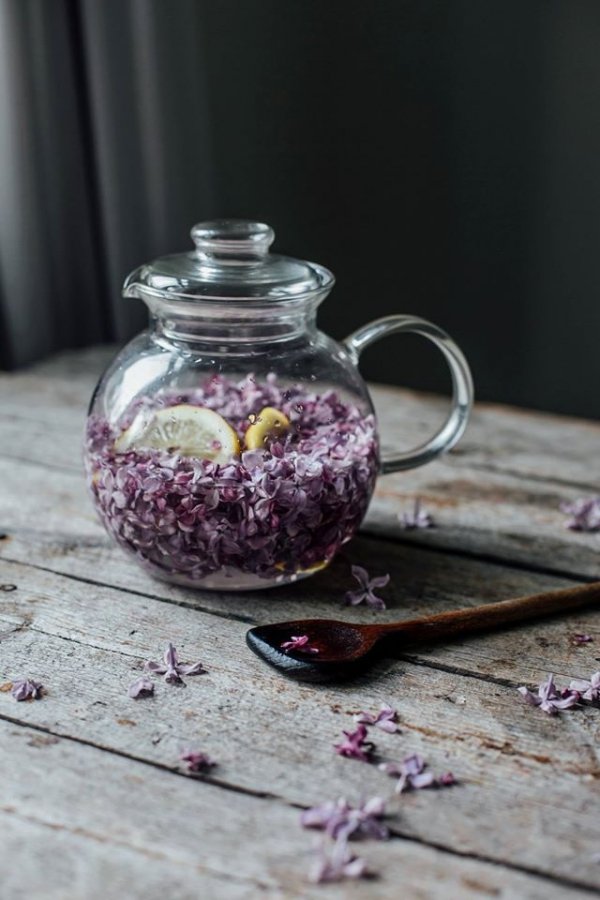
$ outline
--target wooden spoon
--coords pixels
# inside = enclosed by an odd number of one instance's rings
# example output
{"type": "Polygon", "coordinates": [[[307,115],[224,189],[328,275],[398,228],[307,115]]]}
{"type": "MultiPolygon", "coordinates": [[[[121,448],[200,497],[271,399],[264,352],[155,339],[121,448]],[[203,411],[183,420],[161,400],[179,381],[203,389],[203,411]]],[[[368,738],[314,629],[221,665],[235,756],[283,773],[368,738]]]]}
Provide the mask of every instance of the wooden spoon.
{"type": "Polygon", "coordinates": [[[383,651],[386,645],[397,650],[409,644],[428,643],[445,638],[486,631],[524,621],[565,612],[600,601],[600,581],[587,585],[537,594],[476,607],[463,609],[396,623],[372,624],[361,624],[325,619],[306,619],[253,627],[247,632],[246,639],[249,646],[256,654],[283,674],[305,681],[321,682],[347,679],[359,673],[377,657],[376,651],[383,651]],[[302,648],[286,651],[280,646],[294,636],[308,636],[308,643],[302,648]]]}

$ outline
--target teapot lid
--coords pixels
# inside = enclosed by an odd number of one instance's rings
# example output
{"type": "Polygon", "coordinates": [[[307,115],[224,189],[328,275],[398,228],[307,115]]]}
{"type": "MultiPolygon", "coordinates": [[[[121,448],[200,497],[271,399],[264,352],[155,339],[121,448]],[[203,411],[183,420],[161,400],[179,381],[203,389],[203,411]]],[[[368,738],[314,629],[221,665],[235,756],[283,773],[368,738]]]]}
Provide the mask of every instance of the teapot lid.
{"type": "Polygon", "coordinates": [[[275,237],[273,230],[266,224],[246,220],[224,219],[204,222],[195,225],[190,232],[196,248],[188,252],[163,256],[136,269],[126,278],[123,289],[125,296],[148,295],[189,299],[256,301],[287,300],[300,299],[330,289],[334,282],[334,275],[321,265],[270,253],[269,249],[275,237]]]}

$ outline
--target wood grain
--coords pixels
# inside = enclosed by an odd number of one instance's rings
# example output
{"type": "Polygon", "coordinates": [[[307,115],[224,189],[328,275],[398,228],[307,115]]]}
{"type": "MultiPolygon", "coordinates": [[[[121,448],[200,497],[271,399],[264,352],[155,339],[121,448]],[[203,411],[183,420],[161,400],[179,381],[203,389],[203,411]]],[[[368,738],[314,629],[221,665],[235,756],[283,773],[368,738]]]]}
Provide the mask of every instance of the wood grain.
{"type": "MultiPolygon", "coordinates": [[[[425,468],[380,478],[363,530],[408,542],[476,555],[591,579],[600,576],[600,536],[567,531],[559,504],[598,490],[600,470],[596,462],[600,454],[600,424],[575,419],[487,405],[477,406],[465,437],[454,452],[425,468]],[[399,514],[411,508],[417,495],[432,512],[439,527],[429,530],[407,531],[400,526],[399,514]]],[[[80,360],[76,354],[62,356],[29,374],[5,375],[0,378],[3,439],[0,453],[14,473],[15,481],[43,480],[48,474],[81,477],[81,442],[86,408],[97,376],[109,360],[112,351],[102,348],[85,353],[80,360]],[[33,468],[42,468],[36,480],[33,468]],[[23,468],[14,468],[22,460],[23,468]]],[[[380,386],[372,389],[385,445],[406,448],[423,441],[443,418],[446,400],[380,386]]]]}
{"type": "Polygon", "coordinates": [[[394,784],[374,767],[336,757],[331,747],[343,729],[353,726],[349,712],[391,701],[399,709],[403,735],[376,734],[382,759],[395,759],[410,752],[421,752],[436,770],[452,769],[463,784],[451,790],[419,793],[402,798],[398,833],[425,843],[534,871],[540,866],[540,847],[545,847],[542,871],[583,886],[598,886],[597,864],[593,862],[598,835],[597,810],[598,759],[595,738],[597,711],[589,709],[554,719],[524,705],[513,687],[402,661],[382,665],[377,678],[340,688],[314,689],[278,678],[249,652],[242,652],[244,623],[105,588],[82,586],[66,578],[27,567],[11,567],[18,587],[1,604],[24,625],[2,641],[2,676],[8,680],[27,674],[49,685],[45,701],[17,705],[8,694],[0,694],[0,715],[173,769],[181,746],[201,740],[205,750],[222,761],[219,780],[239,790],[264,792],[301,805],[349,793],[354,798],[392,790],[394,784]],[[182,690],[159,683],[155,701],[131,701],[125,688],[140,672],[144,658],[157,658],[166,639],[173,640],[186,660],[202,659],[211,674],[194,679],[182,690]]]}
{"type": "Polygon", "coordinates": [[[0,741],[3,751],[0,811],[2,834],[3,892],[15,900],[82,900],[104,900],[108,897],[142,897],[146,900],[196,900],[200,897],[222,900],[293,897],[373,898],[379,900],[398,897],[399,884],[404,897],[467,900],[494,897],[518,897],[524,900],[575,900],[589,893],[544,879],[446,853],[398,838],[385,843],[356,844],[356,849],[383,875],[367,882],[311,888],[304,878],[313,854],[314,837],[298,827],[298,812],[285,804],[232,792],[64,739],[56,741],[35,729],[0,723],[0,741]]]}
{"type": "MultiPolygon", "coordinates": [[[[0,681],[27,674],[44,682],[49,690],[42,702],[18,703],[0,691],[0,800],[2,889],[15,898],[165,897],[356,897],[407,898],[549,898],[590,896],[600,885],[598,857],[598,710],[590,708],[552,718],[526,707],[515,692],[519,683],[535,684],[553,670],[561,683],[599,668],[600,612],[590,609],[510,631],[412,650],[379,664],[373,676],[342,688],[309,687],[281,680],[243,648],[243,635],[248,625],[307,616],[333,616],[366,623],[433,614],[577,584],[598,576],[600,536],[568,533],[558,506],[564,500],[597,491],[600,425],[492,406],[480,406],[459,449],[426,469],[381,479],[363,532],[325,572],[296,586],[250,595],[194,592],[152,580],[110,543],[91,509],[81,474],[80,439],[92,385],[113,351],[103,348],[62,355],[27,372],[0,377],[0,550],[0,583],[17,587],[0,593],[0,681]],[[394,783],[373,767],[335,756],[331,746],[361,707],[374,710],[387,700],[401,713],[400,735],[375,734],[381,759],[397,759],[409,752],[422,752],[436,772],[452,768],[462,784],[450,790],[416,792],[392,801],[393,841],[357,847],[382,874],[379,880],[324,889],[307,886],[305,874],[312,838],[297,827],[298,807],[345,793],[353,802],[370,793],[392,794],[394,783]],[[210,672],[179,689],[158,682],[155,700],[132,702],[125,691],[147,658],[157,658],[170,638],[188,659],[202,658],[210,672]],[[386,613],[340,607],[352,561],[391,576],[386,613]],[[185,744],[199,745],[221,762],[208,780],[192,780],[179,771],[178,754],[185,744]],[[408,533],[397,518],[418,494],[435,516],[437,528],[408,533]],[[573,632],[591,633],[596,642],[575,647],[573,632]]],[[[385,442],[406,448],[426,438],[444,415],[445,401],[389,388],[374,388],[385,442]]]]}

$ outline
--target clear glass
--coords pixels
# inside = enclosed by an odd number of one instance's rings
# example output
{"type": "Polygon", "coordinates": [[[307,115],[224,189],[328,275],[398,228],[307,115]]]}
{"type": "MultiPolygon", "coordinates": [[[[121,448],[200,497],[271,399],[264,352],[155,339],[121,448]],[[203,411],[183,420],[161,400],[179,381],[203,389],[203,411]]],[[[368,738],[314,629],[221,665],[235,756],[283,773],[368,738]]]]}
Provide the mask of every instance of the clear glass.
{"type": "Polygon", "coordinates": [[[314,264],[268,255],[272,231],[256,223],[218,222],[194,227],[195,252],[163,259],[135,271],[125,282],[125,294],[143,298],[151,311],[150,327],[124,347],[101,379],[91,400],[86,434],[85,461],[88,482],[99,516],[112,537],[155,577],[197,588],[239,590],[262,588],[307,577],[325,567],[359,527],[371,498],[377,473],[422,464],[456,442],[464,430],[472,398],[470,376],[463,355],[443,332],[424,321],[398,315],[372,323],[339,344],[317,329],[315,312],[334,282],[330,272],[314,264]],[[454,386],[453,408],[445,427],[425,446],[381,463],[374,409],[357,365],[362,348],[385,333],[413,330],[435,341],[450,362],[454,386]]]}

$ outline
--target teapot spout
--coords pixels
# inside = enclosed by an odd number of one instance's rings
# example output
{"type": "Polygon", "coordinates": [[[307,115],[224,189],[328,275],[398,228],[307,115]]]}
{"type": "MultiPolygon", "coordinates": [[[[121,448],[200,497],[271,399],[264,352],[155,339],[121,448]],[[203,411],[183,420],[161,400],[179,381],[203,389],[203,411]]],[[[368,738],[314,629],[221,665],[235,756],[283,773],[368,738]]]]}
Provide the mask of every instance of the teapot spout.
{"type": "Polygon", "coordinates": [[[143,294],[144,280],[147,274],[148,267],[144,265],[129,273],[123,284],[122,292],[123,296],[129,298],[142,298],[143,294]]]}

